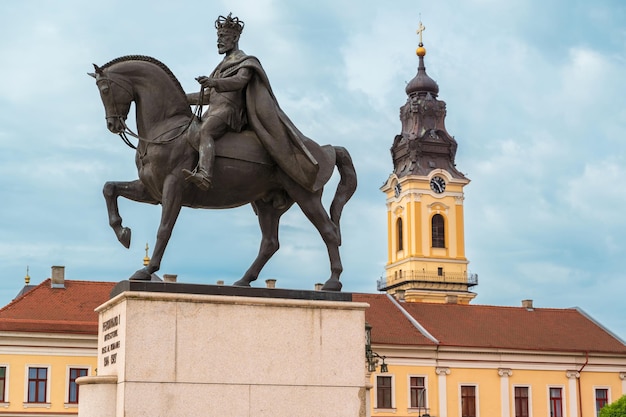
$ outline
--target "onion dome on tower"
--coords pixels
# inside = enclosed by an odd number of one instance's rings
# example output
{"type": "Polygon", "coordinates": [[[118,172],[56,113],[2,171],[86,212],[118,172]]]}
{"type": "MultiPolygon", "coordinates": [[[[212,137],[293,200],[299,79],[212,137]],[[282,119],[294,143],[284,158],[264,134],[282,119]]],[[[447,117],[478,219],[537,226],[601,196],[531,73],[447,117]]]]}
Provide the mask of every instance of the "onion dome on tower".
{"type": "Polygon", "coordinates": [[[426,175],[435,169],[443,169],[447,171],[455,178],[464,179],[464,175],[455,168],[455,156],[457,148],[457,142],[447,131],[445,127],[446,105],[444,101],[438,100],[439,86],[426,72],[425,61],[426,50],[422,41],[422,32],[425,28],[420,22],[420,27],[417,31],[420,37],[419,46],[416,51],[419,61],[417,74],[406,86],[407,102],[400,108],[400,117],[402,124],[402,133],[396,136],[391,151],[394,164],[394,173],[399,177],[410,175],[426,175]]]}
{"type": "Polygon", "coordinates": [[[437,83],[427,75],[424,63],[424,56],[426,55],[426,51],[421,40],[415,54],[419,57],[418,73],[407,85],[405,89],[406,93],[410,98],[413,95],[424,96],[429,93],[434,97],[437,97],[439,90],[437,83]]]}

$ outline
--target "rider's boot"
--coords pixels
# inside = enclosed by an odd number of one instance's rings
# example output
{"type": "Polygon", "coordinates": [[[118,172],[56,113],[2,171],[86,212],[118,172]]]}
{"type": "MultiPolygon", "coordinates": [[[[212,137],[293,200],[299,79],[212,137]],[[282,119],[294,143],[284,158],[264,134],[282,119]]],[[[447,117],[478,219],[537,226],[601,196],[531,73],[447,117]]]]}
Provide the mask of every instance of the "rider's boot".
{"type": "Polygon", "coordinates": [[[185,180],[193,183],[200,189],[204,191],[208,190],[212,184],[212,180],[209,174],[204,168],[198,167],[196,170],[192,171],[185,169],[181,171],[186,175],[185,180]]]}
{"type": "Polygon", "coordinates": [[[214,152],[213,139],[207,138],[206,146],[200,145],[199,154],[199,159],[197,168],[192,171],[185,169],[181,170],[185,176],[185,180],[193,183],[201,190],[205,191],[212,187],[212,176],[213,164],[215,157],[214,152]]]}

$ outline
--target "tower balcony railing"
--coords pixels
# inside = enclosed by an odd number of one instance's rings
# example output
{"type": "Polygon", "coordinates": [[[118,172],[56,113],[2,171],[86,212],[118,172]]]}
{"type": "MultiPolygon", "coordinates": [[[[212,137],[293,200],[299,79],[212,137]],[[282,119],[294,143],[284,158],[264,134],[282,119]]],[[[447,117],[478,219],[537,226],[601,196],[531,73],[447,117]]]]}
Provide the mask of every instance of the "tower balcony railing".
{"type": "Polygon", "coordinates": [[[377,290],[382,291],[397,287],[403,284],[412,283],[437,284],[458,284],[467,285],[468,288],[473,286],[478,285],[478,274],[474,273],[446,273],[440,274],[437,272],[415,271],[402,271],[402,273],[395,274],[390,274],[385,277],[381,277],[377,282],[377,290]]]}

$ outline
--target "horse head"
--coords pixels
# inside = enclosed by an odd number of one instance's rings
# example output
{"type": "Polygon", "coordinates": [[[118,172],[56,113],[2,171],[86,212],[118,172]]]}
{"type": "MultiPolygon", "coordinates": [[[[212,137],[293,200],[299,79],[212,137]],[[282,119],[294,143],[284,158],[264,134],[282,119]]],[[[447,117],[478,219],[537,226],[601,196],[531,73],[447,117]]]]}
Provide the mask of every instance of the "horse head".
{"type": "Polygon", "coordinates": [[[95,73],[88,74],[95,78],[105,109],[108,129],[112,132],[118,134],[128,130],[125,122],[133,100],[137,106],[137,119],[142,121],[143,127],[147,129],[167,123],[169,119],[176,115],[181,115],[190,119],[192,115],[184,90],[179,82],[167,66],[154,58],[140,55],[130,55],[117,58],[100,67],[94,64],[95,73]]]}
{"type": "Polygon", "coordinates": [[[126,81],[121,76],[111,73],[93,63],[95,73],[88,74],[96,79],[96,83],[99,89],[101,99],[105,108],[105,112],[108,130],[116,134],[122,133],[126,129],[126,125],[125,121],[128,115],[134,96],[132,84],[126,81]]]}

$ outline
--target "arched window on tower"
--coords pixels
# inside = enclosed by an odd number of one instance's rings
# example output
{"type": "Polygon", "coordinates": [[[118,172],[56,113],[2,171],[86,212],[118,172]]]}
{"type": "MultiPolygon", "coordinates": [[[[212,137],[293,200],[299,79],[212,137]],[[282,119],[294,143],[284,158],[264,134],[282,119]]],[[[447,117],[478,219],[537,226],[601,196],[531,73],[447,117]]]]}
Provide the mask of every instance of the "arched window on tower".
{"type": "Polygon", "coordinates": [[[440,214],[435,214],[432,218],[432,248],[445,248],[445,232],[444,217],[440,214]]]}
{"type": "Polygon", "coordinates": [[[397,251],[403,250],[403,226],[402,219],[398,218],[396,223],[397,251]]]}

